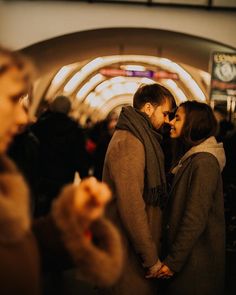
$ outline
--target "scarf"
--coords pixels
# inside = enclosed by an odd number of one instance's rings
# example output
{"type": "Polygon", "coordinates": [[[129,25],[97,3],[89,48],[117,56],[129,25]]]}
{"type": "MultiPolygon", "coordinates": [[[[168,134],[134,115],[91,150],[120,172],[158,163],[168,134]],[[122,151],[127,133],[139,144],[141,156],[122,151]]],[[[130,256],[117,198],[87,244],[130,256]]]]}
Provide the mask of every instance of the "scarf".
{"type": "Polygon", "coordinates": [[[144,200],[147,205],[156,206],[163,208],[165,204],[167,199],[165,174],[164,169],[164,155],[161,148],[160,143],[162,136],[155,131],[147,115],[130,106],[126,107],[123,107],[117,124],[116,129],[126,130],[131,133],[141,141],[144,147],[145,153],[145,183],[143,196],[144,200]]]}
{"type": "Polygon", "coordinates": [[[191,156],[198,153],[202,152],[206,152],[212,154],[217,160],[218,161],[221,172],[222,172],[226,162],[225,151],[224,153],[223,143],[217,143],[215,137],[211,136],[198,145],[191,148],[186,152],[175,167],[170,171],[174,174],[178,174],[177,173],[182,166],[185,161],[186,160],[191,156]]]}

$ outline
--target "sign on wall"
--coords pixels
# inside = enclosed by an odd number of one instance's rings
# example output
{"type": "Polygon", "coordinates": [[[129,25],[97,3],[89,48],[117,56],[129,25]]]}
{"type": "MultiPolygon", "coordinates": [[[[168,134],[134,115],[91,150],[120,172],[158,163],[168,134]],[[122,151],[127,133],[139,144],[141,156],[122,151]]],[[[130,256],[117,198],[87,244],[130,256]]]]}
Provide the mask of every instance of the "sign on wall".
{"type": "Polygon", "coordinates": [[[210,96],[211,100],[226,100],[230,97],[236,97],[236,53],[230,53],[216,52],[212,54],[211,71],[211,87],[210,96]]]}

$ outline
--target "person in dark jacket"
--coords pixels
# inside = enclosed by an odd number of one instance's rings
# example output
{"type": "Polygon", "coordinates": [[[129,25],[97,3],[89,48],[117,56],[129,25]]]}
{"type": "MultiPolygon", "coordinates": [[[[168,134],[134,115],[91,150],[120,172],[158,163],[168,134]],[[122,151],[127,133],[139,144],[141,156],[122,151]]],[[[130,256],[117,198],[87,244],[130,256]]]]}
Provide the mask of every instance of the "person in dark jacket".
{"type": "Polygon", "coordinates": [[[49,110],[43,113],[38,120],[32,127],[33,132],[39,140],[39,181],[38,185],[39,195],[39,199],[36,205],[36,216],[44,215],[48,213],[50,209],[52,201],[57,195],[64,185],[73,181],[76,170],[82,179],[88,175],[88,157],[85,148],[85,142],[83,133],[76,122],[71,119],[68,115],[71,108],[71,103],[68,97],[63,96],[59,96],[49,105],[49,110]]]}
{"type": "Polygon", "coordinates": [[[207,104],[201,103],[194,101],[188,101],[180,105],[175,116],[174,120],[170,122],[172,127],[171,132],[171,138],[180,138],[185,150],[185,152],[178,164],[172,170],[174,177],[169,200],[165,213],[165,223],[163,237],[164,242],[163,246],[164,256],[163,265],[158,274],[158,278],[171,278],[166,283],[166,288],[164,294],[189,295],[195,295],[199,294],[206,295],[210,295],[215,294],[220,295],[224,294],[225,243],[225,229],[223,196],[221,172],[225,164],[225,155],[222,143],[218,144],[214,136],[217,128],[217,123],[212,110],[207,104]]]}
{"type": "Polygon", "coordinates": [[[27,92],[28,88],[30,73],[25,65],[25,61],[17,53],[13,53],[8,50],[0,48],[0,116],[1,120],[0,129],[0,291],[1,295],[41,295],[41,266],[59,269],[70,266],[78,268],[78,276],[99,286],[111,286],[119,277],[122,266],[122,254],[120,237],[117,231],[111,223],[103,217],[104,208],[110,197],[110,192],[106,185],[98,182],[93,178],[85,180],[79,185],[70,184],[65,187],[53,204],[50,215],[38,220],[31,221],[29,205],[29,191],[23,177],[14,164],[6,155],[7,148],[21,126],[27,123],[27,115],[19,101],[20,97],[27,92]]]}

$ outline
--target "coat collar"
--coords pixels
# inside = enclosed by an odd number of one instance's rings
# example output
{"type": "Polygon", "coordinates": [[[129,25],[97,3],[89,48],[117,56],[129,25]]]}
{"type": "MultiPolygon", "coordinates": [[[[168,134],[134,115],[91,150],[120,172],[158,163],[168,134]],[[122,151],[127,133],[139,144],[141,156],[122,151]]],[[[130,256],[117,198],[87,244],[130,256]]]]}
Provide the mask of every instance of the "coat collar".
{"type": "Polygon", "coordinates": [[[192,157],[190,157],[186,159],[184,163],[180,164],[178,171],[175,176],[174,179],[170,192],[170,196],[171,195],[176,185],[179,181],[182,175],[188,166],[190,165],[192,157]]]}

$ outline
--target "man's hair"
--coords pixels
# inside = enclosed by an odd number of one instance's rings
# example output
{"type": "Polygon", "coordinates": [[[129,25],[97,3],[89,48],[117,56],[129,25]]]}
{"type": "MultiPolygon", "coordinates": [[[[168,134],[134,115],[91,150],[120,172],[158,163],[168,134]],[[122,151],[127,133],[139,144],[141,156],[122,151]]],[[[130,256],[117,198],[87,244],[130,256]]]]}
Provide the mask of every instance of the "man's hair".
{"type": "Polygon", "coordinates": [[[217,131],[217,121],[214,115],[213,111],[209,105],[195,101],[187,101],[179,105],[179,107],[183,108],[185,113],[185,121],[182,129],[181,136],[182,139],[187,148],[197,145],[202,142],[206,139],[210,137],[215,135],[217,131]]]}
{"type": "Polygon", "coordinates": [[[169,101],[173,108],[175,105],[175,101],[174,97],[170,91],[162,85],[155,83],[156,84],[141,85],[138,89],[134,95],[133,100],[133,107],[139,110],[148,102],[155,106],[157,106],[161,105],[167,100],[169,101]]]}

